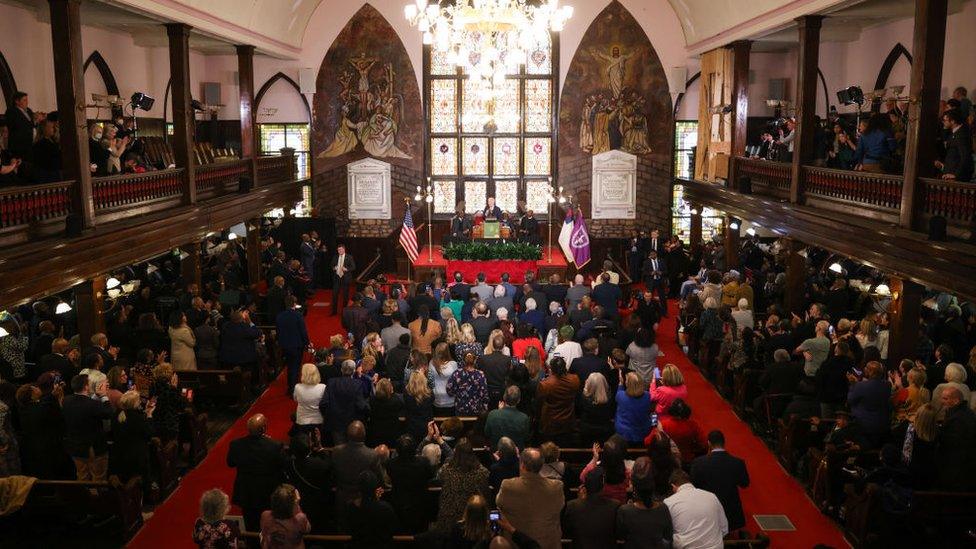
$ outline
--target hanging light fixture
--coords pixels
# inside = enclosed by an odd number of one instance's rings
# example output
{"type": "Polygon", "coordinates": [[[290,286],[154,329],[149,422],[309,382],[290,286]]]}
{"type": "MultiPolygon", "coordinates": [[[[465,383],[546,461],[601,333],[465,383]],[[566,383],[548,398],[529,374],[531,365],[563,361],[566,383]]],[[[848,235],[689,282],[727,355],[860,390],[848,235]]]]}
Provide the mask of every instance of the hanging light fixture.
{"type": "Polygon", "coordinates": [[[844,271],[843,266],[838,262],[834,262],[829,266],[829,270],[835,273],[840,274],[844,271]]]}
{"type": "Polygon", "coordinates": [[[56,307],[55,314],[64,314],[69,312],[73,309],[68,303],[64,302],[59,302],[56,307]]]}
{"type": "Polygon", "coordinates": [[[573,14],[573,6],[559,6],[558,0],[540,0],[531,4],[526,0],[457,0],[442,6],[440,1],[415,0],[404,6],[404,16],[422,35],[423,44],[428,45],[444,56],[448,63],[462,69],[471,80],[480,82],[476,88],[483,91],[488,114],[484,124],[488,129],[494,124],[493,103],[498,92],[504,85],[509,74],[517,74],[532,52],[549,44],[549,32],[560,32],[573,14]]]}
{"type": "Polygon", "coordinates": [[[886,284],[883,283],[878,285],[875,289],[875,293],[880,296],[891,296],[891,292],[890,287],[886,284]]]}
{"type": "Polygon", "coordinates": [[[115,277],[111,277],[107,279],[106,284],[106,290],[112,290],[116,288],[121,284],[119,280],[115,277]]]}

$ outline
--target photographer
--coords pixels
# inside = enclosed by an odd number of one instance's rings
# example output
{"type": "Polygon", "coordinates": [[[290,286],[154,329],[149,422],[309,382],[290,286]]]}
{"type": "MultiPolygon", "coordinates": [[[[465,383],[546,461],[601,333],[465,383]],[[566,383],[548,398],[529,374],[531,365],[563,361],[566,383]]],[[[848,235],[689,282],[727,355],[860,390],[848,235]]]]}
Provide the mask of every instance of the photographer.
{"type": "Polygon", "coordinates": [[[781,150],[780,160],[786,162],[791,162],[794,148],[794,140],[796,136],[796,120],[793,118],[787,118],[778,129],[778,137],[775,143],[785,150],[781,150]]]}

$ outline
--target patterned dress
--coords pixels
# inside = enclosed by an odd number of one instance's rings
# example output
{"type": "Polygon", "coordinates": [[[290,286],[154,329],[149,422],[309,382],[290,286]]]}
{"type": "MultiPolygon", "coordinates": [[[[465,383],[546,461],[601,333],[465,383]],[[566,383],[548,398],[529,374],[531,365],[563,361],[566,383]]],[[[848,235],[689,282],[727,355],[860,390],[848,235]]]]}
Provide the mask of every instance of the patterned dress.
{"type": "Polygon", "coordinates": [[[238,546],[238,541],[239,533],[237,524],[223,519],[213,523],[209,523],[198,517],[194,527],[193,540],[201,549],[236,549],[238,546]]]}
{"type": "Polygon", "coordinates": [[[489,396],[485,376],[480,370],[472,369],[459,369],[453,373],[447,384],[447,393],[455,399],[456,412],[458,416],[477,416],[487,411],[489,396]]]}
{"type": "Polygon", "coordinates": [[[462,470],[450,462],[441,468],[439,475],[442,487],[438,508],[438,516],[434,529],[443,532],[449,532],[455,523],[461,519],[467,504],[468,499],[473,495],[478,494],[487,497],[489,472],[486,468],[480,465],[474,470],[462,470]]]}

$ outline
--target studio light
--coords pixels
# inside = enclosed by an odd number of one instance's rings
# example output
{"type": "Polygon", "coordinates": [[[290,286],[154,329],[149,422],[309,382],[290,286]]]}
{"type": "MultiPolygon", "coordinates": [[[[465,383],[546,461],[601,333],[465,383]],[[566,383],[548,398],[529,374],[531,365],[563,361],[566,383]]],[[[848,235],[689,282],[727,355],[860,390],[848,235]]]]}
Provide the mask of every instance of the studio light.
{"type": "Polygon", "coordinates": [[[106,289],[108,290],[112,290],[120,286],[120,282],[117,278],[113,277],[110,277],[106,282],[106,289]]]}
{"type": "Polygon", "coordinates": [[[133,109],[140,109],[146,111],[150,111],[154,105],[155,99],[142,92],[135,92],[131,97],[131,101],[133,109]]]}
{"type": "Polygon", "coordinates": [[[857,86],[851,86],[837,92],[837,97],[840,103],[844,105],[864,105],[865,97],[862,89],[857,86]]]}
{"type": "Polygon", "coordinates": [[[59,302],[56,307],[55,314],[64,314],[70,312],[73,308],[67,303],[63,302],[59,302]]]}
{"type": "Polygon", "coordinates": [[[829,266],[829,270],[835,273],[839,274],[843,272],[843,266],[838,262],[834,262],[829,266]]]}

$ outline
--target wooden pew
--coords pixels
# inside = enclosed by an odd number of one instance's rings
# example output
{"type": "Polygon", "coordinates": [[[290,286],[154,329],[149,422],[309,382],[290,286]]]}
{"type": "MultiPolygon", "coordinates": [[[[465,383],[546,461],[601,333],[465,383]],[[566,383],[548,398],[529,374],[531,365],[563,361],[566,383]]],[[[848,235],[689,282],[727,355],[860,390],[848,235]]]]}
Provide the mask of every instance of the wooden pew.
{"type": "Polygon", "coordinates": [[[184,370],[178,372],[179,384],[180,388],[192,389],[194,402],[211,401],[244,405],[250,400],[250,372],[244,372],[237,368],[230,370],[184,370]]]}
{"type": "Polygon", "coordinates": [[[117,521],[117,526],[112,525],[122,541],[129,539],[142,525],[142,511],[143,495],[141,478],[135,477],[125,484],[120,483],[117,477],[112,476],[109,481],[98,482],[59,480],[36,480],[19,514],[26,522],[39,524],[46,528],[51,528],[51,523],[58,524],[77,516],[92,515],[99,517],[114,517],[112,521],[117,521]]]}

